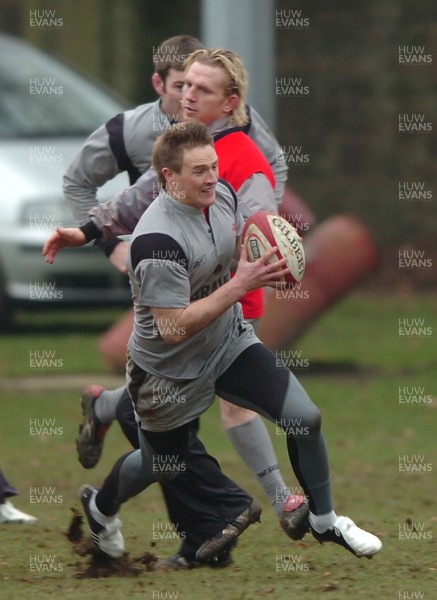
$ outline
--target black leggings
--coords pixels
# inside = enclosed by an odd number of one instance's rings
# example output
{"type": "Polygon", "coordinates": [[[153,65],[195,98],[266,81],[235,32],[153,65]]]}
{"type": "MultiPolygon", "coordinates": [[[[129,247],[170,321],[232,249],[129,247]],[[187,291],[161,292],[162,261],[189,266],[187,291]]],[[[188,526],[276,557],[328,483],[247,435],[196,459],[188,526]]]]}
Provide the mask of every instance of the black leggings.
{"type": "MultiPolygon", "coordinates": [[[[169,517],[183,541],[179,553],[187,559],[194,559],[196,551],[204,541],[214,535],[247,509],[253,498],[234,482],[223,474],[216,459],[209,455],[197,435],[199,425],[198,418],[184,427],[183,451],[185,463],[185,472],[169,481],[161,481],[160,485],[167,506],[169,517]]],[[[134,448],[139,448],[139,430],[135,418],[132,401],[126,388],[117,406],[116,416],[123,432],[134,448]]],[[[104,512],[111,510],[112,500],[109,493],[107,500],[100,493],[99,498],[99,508],[104,512]]],[[[174,447],[165,449],[170,454],[176,454],[179,449],[174,447]]],[[[157,434],[154,444],[158,447],[161,434],[157,434]]],[[[122,465],[125,457],[118,461],[122,465]]]]}

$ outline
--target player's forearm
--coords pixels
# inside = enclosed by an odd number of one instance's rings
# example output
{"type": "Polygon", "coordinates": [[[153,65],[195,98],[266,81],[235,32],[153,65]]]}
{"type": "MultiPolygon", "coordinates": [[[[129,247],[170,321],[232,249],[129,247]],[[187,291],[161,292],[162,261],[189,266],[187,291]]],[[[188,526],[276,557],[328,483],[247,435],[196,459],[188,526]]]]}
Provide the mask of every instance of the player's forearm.
{"type": "Polygon", "coordinates": [[[93,207],[88,216],[94,223],[101,232],[104,239],[110,239],[118,235],[124,235],[132,233],[139,220],[144,212],[150,205],[153,201],[157,183],[156,176],[152,173],[147,172],[132,186],[128,188],[109,201],[93,207]]]}
{"type": "Polygon", "coordinates": [[[166,342],[175,345],[184,341],[207,327],[227,311],[229,308],[243,297],[247,291],[237,279],[234,278],[206,297],[191,303],[172,317],[172,327],[168,328],[168,316],[154,315],[155,320],[166,342]],[[172,333],[167,333],[170,329],[172,333]]]}
{"type": "Polygon", "coordinates": [[[150,204],[141,194],[137,195],[137,190],[132,186],[107,202],[94,206],[89,212],[87,221],[81,227],[85,234],[88,242],[94,239],[112,240],[119,235],[128,235],[132,233],[142,214],[150,204]]]}

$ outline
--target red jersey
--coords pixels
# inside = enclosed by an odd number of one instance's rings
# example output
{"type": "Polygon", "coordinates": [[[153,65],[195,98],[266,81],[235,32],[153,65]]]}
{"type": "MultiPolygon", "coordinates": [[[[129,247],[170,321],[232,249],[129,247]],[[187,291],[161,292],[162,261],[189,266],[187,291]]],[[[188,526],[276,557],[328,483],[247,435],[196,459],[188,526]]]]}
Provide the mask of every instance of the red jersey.
{"type": "MultiPolygon", "coordinates": [[[[262,173],[268,178],[274,190],[275,181],[273,172],[269,163],[252,139],[238,128],[234,128],[214,135],[215,147],[219,161],[219,175],[230,183],[237,192],[244,182],[256,173],[262,173]]],[[[256,319],[262,317],[264,310],[264,297],[263,288],[248,292],[241,300],[244,317],[248,319],[256,319]]]]}

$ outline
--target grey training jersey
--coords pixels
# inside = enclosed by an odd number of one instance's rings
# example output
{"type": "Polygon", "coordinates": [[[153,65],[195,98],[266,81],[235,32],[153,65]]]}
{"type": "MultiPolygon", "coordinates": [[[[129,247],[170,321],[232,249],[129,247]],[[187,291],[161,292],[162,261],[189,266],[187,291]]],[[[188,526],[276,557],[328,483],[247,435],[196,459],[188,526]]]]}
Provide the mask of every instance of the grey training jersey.
{"type": "MultiPolygon", "coordinates": [[[[135,363],[148,373],[171,380],[184,380],[197,378],[222,355],[235,327],[235,311],[241,316],[241,306],[232,307],[207,327],[179,344],[171,345],[164,341],[154,321],[149,307],[174,308],[184,308],[194,301],[207,296],[229,280],[229,268],[235,249],[237,238],[241,233],[244,224],[234,196],[226,187],[217,197],[215,204],[208,209],[207,219],[201,210],[181,203],[162,191],[141,218],[132,235],[131,242],[129,271],[135,311],[134,329],[129,344],[129,349],[135,363]]],[[[169,322],[159,325],[171,333],[178,324],[169,322]]]]}

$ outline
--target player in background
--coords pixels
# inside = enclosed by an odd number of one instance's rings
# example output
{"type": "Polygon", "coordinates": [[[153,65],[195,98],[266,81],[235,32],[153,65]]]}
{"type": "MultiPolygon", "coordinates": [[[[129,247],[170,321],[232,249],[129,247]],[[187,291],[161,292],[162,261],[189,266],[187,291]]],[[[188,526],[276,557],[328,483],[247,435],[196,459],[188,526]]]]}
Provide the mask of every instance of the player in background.
{"type": "MultiPolygon", "coordinates": [[[[232,260],[237,259],[243,220],[232,195],[217,197],[218,161],[213,141],[202,123],[175,124],[163,134],[153,148],[153,161],[162,189],[156,201],[143,214],[131,238],[129,268],[136,317],[128,351],[127,380],[140,424],[140,448],[117,461],[100,490],[85,485],[81,490],[81,497],[94,542],[112,556],[120,556],[125,549],[117,514],[121,504],[164,476],[177,475],[186,453],[190,423],[213,403],[216,394],[234,403],[257,410],[284,429],[291,467],[309,500],[311,533],[320,543],[329,542],[339,544],[356,556],[370,558],[381,549],[382,543],[376,536],[360,528],[348,517],[337,516],[332,504],[329,466],[319,412],[295,377],[286,367],[278,367],[275,355],[262,344],[243,316],[239,300],[250,290],[275,285],[285,272],[285,259],[272,265],[267,262],[277,249],[272,249],[256,262],[249,263],[243,246],[234,279],[228,278],[232,260]],[[178,390],[187,399],[182,407],[154,400],[153,388],[177,382],[178,390]],[[153,253],[169,257],[157,263],[153,253]],[[306,433],[297,432],[294,423],[299,423],[306,433]],[[167,322],[178,325],[168,331],[167,322]],[[207,259],[199,264],[197,258],[204,255],[207,259]]],[[[92,226],[74,230],[64,230],[63,246],[80,245],[91,239],[92,226]]],[[[200,547],[196,555],[198,559],[210,558],[211,546],[200,547]]],[[[53,260],[56,248],[51,243],[46,258],[53,260]]]]}
{"type": "MultiPolygon", "coordinates": [[[[184,64],[189,55],[196,50],[203,48],[202,42],[191,36],[181,35],[167,39],[160,44],[153,55],[154,72],[152,76],[152,84],[159,97],[156,101],[144,104],[115,116],[91,134],[76,157],[67,169],[63,179],[64,195],[72,210],[74,217],[80,226],[88,222],[88,213],[97,203],[97,189],[122,172],[127,172],[131,185],[150,168],[153,144],[159,135],[172,123],[180,119],[184,64]]],[[[246,107],[248,118],[245,131],[257,144],[266,157],[275,175],[275,197],[278,206],[282,199],[288,172],[288,168],[281,149],[260,115],[251,107],[246,107]]],[[[98,242],[118,269],[126,272],[127,243],[116,238],[105,244],[102,240],[98,242]]]]}
{"type": "MultiPolygon", "coordinates": [[[[96,189],[123,169],[127,169],[132,181],[146,166],[150,157],[152,140],[174,120],[180,119],[184,64],[189,54],[202,44],[187,35],[163,41],[154,57],[155,72],[152,81],[160,99],[117,116],[93,133],[66,172],[64,179],[65,194],[80,225],[84,224],[88,210],[96,204],[96,189]]],[[[235,110],[239,115],[238,120],[234,118],[234,105],[223,107],[223,94],[227,95],[225,74],[213,83],[212,105],[205,104],[204,114],[192,116],[210,123],[220,146],[221,171],[232,146],[231,163],[224,175],[238,191],[245,219],[258,210],[276,211],[283,192],[287,171],[277,143],[256,111],[247,108],[244,103],[248,75],[237,72],[237,90],[231,95],[239,100],[235,110]],[[249,172],[243,146],[237,153],[238,146],[246,139],[251,143],[250,151],[257,154],[256,160],[263,163],[257,172],[249,172]],[[253,138],[268,159],[263,157],[245,133],[253,138]],[[232,165],[238,165],[238,174],[232,165]]],[[[266,426],[258,414],[222,401],[221,412],[225,429],[232,443],[256,477],[270,500],[285,532],[294,539],[300,539],[307,528],[308,507],[303,496],[290,494],[282,476],[266,426]]],[[[108,426],[116,417],[132,443],[136,433],[130,398],[125,387],[109,391],[94,385],[86,389],[82,397],[84,420],[77,443],[80,462],[87,468],[94,466],[100,457],[104,435],[108,426]]],[[[156,193],[156,174],[151,169],[138,180],[135,185],[118,197],[129,208],[138,188],[142,198],[147,197],[150,205],[156,193]]],[[[247,319],[259,319],[262,314],[262,289],[245,300],[244,311],[247,319]]],[[[128,244],[114,240],[101,242],[116,266],[124,266],[123,254],[128,244]]],[[[219,68],[230,70],[229,77],[235,77],[233,60],[223,56],[223,64],[219,68]]],[[[183,117],[190,119],[191,115],[187,113],[183,117]]]]}

